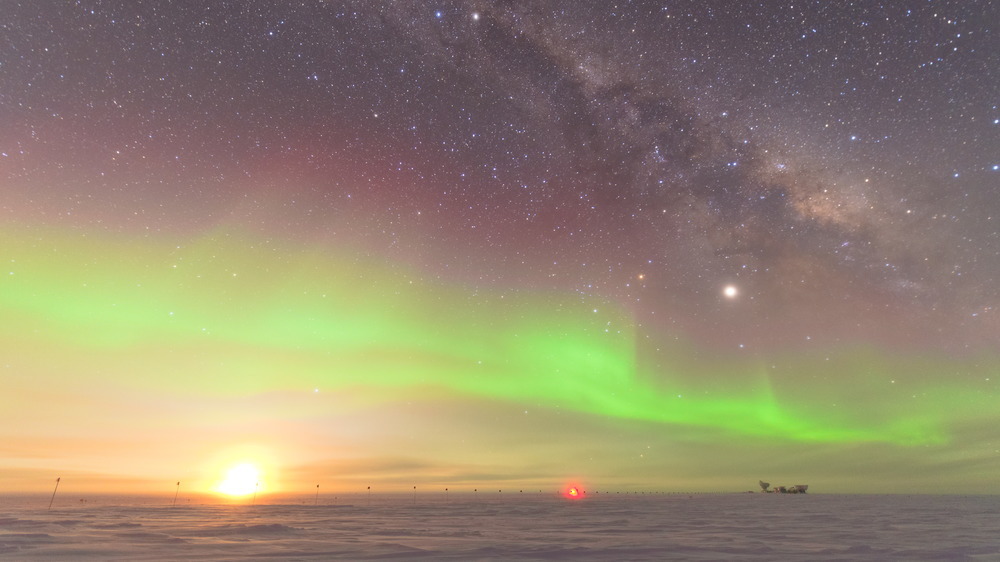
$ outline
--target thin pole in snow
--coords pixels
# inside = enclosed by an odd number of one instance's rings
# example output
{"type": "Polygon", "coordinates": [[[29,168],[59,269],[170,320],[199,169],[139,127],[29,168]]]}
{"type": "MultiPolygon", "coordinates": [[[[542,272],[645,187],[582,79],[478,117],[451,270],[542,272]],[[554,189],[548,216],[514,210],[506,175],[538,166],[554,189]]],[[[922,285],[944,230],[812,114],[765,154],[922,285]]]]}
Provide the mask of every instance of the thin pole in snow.
{"type": "Polygon", "coordinates": [[[55,487],[49,504],[48,509],[51,509],[52,504],[61,479],[61,477],[57,477],[55,487]]]}

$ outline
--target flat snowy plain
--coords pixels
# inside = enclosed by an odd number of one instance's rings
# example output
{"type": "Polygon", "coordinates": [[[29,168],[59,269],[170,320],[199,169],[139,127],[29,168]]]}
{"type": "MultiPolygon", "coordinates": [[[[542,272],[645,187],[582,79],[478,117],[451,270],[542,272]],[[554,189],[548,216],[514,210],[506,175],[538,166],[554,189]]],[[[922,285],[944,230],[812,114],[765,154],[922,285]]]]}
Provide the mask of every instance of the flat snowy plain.
{"type": "Polygon", "coordinates": [[[297,559],[554,560],[1000,560],[1000,496],[874,495],[656,494],[652,495],[598,494],[575,501],[544,493],[433,493],[395,495],[285,498],[284,503],[229,505],[201,504],[183,497],[172,507],[172,498],[108,497],[57,497],[50,511],[47,496],[0,496],[0,558],[15,560],[193,560],[297,559]]]}

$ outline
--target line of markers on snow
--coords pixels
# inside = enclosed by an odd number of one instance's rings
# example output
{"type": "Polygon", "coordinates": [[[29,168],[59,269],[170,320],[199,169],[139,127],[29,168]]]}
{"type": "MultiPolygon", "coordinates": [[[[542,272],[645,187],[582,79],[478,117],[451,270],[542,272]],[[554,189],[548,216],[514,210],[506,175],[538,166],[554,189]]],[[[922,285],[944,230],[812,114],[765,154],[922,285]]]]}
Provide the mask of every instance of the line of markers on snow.
{"type": "MultiPolygon", "coordinates": [[[[556,493],[568,499],[581,499],[586,496],[587,491],[575,486],[570,486],[556,493]]],[[[624,495],[672,495],[672,492],[625,491],[624,495]]],[[[61,481],[61,477],[56,479],[54,489],[48,507],[50,511],[61,481]]],[[[176,481],[175,492],[171,505],[172,507],[176,506],[181,481],[176,481]]],[[[256,499],[259,488],[259,481],[255,485],[250,504],[252,506],[256,505],[256,499]]],[[[320,484],[316,484],[313,505],[318,505],[320,484]]],[[[366,487],[366,495],[367,505],[371,506],[371,485],[366,487]]],[[[413,505],[417,505],[417,486],[413,486],[413,505]]],[[[445,486],[444,490],[446,503],[450,503],[449,488],[445,486]]],[[[693,492],[676,492],[676,494],[693,494],[693,492]]],[[[478,498],[478,488],[474,488],[473,492],[478,498]]],[[[599,495],[601,491],[595,491],[593,495],[599,495]]],[[[502,494],[503,490],[498,488],[498,494],[502,494]]],[[[611,495],[611,492],[604,492],[605,495],[611,495]]],[[[523,493],[524,489],[520,489],[518,493],[523,493]]],[[[538,493],[543,493],[543,490],[538,490],[538,493]]],[[[623,494],[619,491],[615,495],[623,494]]],[[[771,491],[765,489],[766,493],[771,491]]]]}

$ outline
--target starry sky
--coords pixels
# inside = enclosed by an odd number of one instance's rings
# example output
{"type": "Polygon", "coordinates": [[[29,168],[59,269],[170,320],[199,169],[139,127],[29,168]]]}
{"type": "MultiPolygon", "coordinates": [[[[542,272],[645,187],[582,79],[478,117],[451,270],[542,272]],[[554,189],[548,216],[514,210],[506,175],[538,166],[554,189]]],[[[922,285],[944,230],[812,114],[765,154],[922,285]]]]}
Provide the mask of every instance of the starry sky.
{"type": "Polygon", "coordinates": [[[813,1],[305,1],[6,1],[0,15],[0,438],[0,490],[47,490],[58,475],[75,490],[173,492],[177,479],[207,492],[233,462],[254,462],[268,491],[423,487],[557,486],[569,479],[599,490],[747,490],[759,479],[824,492],[1000,492],[1000,346],[1000,50],[997,6],[987,0],[813,1]]]}

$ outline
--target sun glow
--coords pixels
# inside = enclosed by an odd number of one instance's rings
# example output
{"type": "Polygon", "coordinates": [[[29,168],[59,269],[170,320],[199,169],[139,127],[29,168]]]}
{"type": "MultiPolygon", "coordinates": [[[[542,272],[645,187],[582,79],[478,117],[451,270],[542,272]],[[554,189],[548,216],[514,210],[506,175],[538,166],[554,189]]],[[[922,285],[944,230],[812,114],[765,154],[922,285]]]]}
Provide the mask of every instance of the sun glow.
{"type": "Polygon", "coordinates": [[[225,479],[217,486],[216,490],[221,493],[232,496],[244,496],[256,492],[259,486],[261,473],[258,468],[249,463],[241,463],[230,468],[226,474],[225,479]]]}

